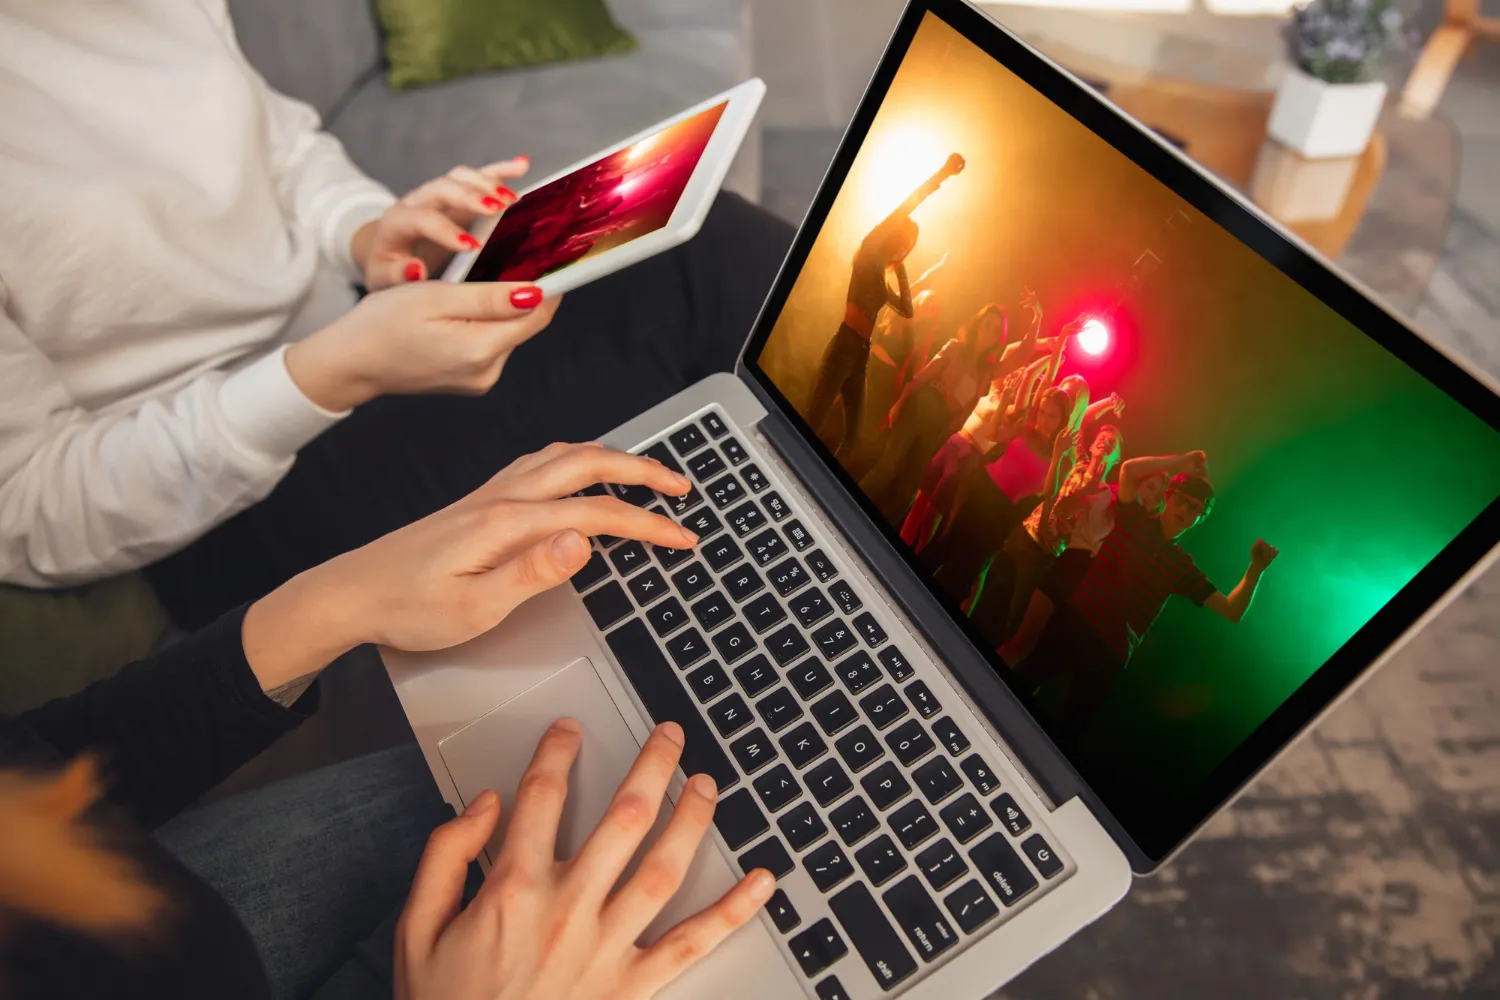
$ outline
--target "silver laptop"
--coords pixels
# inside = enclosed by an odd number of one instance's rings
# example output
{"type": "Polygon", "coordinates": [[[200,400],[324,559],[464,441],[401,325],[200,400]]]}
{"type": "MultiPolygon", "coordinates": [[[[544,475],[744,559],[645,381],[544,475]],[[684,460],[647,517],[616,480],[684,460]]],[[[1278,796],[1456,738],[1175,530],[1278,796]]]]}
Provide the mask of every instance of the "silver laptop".
{"type": "Polygon", "coordinates": [[[662,510],[702,535],[696,550],[664,550],[604,537],[573,583],[535,598],[488,635],[442,653],[382,653],[438,786],[456,809],[485,787],[509,797],[545,726],[566,713],[585,725],[560,850],[572,852],[597,821],[653,723],[673,719],[686,730],[683,769],[717,779],[721,805],[684,890],[651,934],[712,901],[753,866],[773,870],[779,888],[764,913],[665,993],[671,997],[985,997],[1114,905],[1322,713],[1494,557],[1500,534],[1500,404],[1491,385],[1417,336],[1252,209],[1060,69],[960,0],[916,0],[904,15],[733,373],[710,377],[606,435],[607,445],[653,455],[696,481],[686,499],[604,485],[628,502],[662,510]],[[978,329],[992,300],[1009,314],[1004,345],[1045,355],[1047,338],[1076,320],[1060,369],[1069,407],[1118,395],[1126,407],[1087,410],[1075,470],[1060,492],[1088,501],[1070,536],[1025,520],[1054,467],[1045,447],[1060,395],[1042,396],[1008,445],[961,432],[1004,352],[978,329]],[[1042,304],[1041,345],[1029,343],[1025,288],[1042,304]],[[939,489],[943,471],[962,471],[961,490],[939,489]]]}

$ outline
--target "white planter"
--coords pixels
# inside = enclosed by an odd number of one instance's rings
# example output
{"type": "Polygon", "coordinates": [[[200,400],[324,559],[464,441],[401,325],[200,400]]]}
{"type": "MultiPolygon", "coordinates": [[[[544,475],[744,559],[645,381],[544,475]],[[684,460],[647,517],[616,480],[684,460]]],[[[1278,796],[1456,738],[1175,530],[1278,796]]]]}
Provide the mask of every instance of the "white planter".
{"type": "Polygon", "coordinates": [[[1309,75],[1295,67],[1290,67],[1279,85],[1268,123],[1268,133],[1272,138],[1308,158],[1333,158],[1359,155],[1368,145],[1383,106],[1387,90],[1385,82],[1330,84],[1309,75]]]}

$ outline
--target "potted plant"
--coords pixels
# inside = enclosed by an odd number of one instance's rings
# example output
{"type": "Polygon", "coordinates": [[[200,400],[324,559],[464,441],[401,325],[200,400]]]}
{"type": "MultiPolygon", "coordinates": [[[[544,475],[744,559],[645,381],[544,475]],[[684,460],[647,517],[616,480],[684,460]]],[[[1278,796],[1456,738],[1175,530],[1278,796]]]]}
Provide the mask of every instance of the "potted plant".
{"type": "Polygon", "coordinates": [[[1376,77],[1387,55],[1407,44],[1407,17],[1391,0],[1312,0],[1294,11],[1284,30],[1291,65],[1280,83],[1267,126],[1271,137],[1307,158],[1349,157],[1361,153],[1369,142],[1387,94],[1386,83],[1376,77]]]}

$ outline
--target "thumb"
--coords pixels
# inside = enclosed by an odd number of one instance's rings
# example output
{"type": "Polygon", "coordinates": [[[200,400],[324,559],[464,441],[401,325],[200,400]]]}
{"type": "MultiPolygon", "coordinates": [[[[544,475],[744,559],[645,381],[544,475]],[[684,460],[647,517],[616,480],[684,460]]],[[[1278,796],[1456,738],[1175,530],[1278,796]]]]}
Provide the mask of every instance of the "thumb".
{"type": "Polygon", "coordinates": [[[591,554],[590,546],[581,533],[570,528],[547,537],[523,550],[487,574],[487,582],[491,590],[489,606],[493,609],[497,622],[527,600],[566,581],[586,564],[591,554]]]}
{"type": "Polygon", "coordinates": [[[444,292],[444,313],[448,318],[479,321],[493,321],[520,318],[534,311],[543,301],[543,291],[534,284],[506,282],[464,281],[447,286],[444,292]]]}
{"type": "Polygon", "coordinates": [[[429,276],[424,262],[413,256],[397,253],[387,253],[371,261],[366,276],[366,286],[368,290],[374,291],[407,283],[423,281],[429,276]]]}
{"type": "Polygon", "coordinates": [[[495,831],[501,811],[497,794],[487,790],[475,797],[460,816],[440,826],[431,834],[418,866],[397,931],[401,946],[397,952],[417,951],[422,954],[430,952],[442,932],[458,913],[469,866],[478,856],[495,831]]]}

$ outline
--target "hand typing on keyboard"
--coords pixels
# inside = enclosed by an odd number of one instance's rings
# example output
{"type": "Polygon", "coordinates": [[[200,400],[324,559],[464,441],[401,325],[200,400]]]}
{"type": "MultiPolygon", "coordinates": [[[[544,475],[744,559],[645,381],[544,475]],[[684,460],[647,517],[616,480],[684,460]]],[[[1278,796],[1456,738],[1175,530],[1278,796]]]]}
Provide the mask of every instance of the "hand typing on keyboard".
{"type": "Polygon", "coordinates": [[[543,737],[520,783],[508,832],[489,875],[476,897],[460,911],[465,873],[494,832],[501,811],[498,797],[487,791],[474,799],[462,816],[437,829],[429,840],[396,932],[395,993],[397,1000],[532,1000],[650,997],[752,918],[773,893],[774,881],[769,872],[756,868],[710,907],[680,923],[647,949],[634,944],[680,886],[715,813],[716,782],[702,774],[691,777],[662,835],[645,855],[635,875],[616,890],[615,884],[651,827],[682,752],[683,730],[671,722],[656,727],[618,790],[603,820],[572,860],[555,861],[555,848],[569,775],[581,742],[577,722],[559,719],[543,737]]]}

